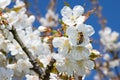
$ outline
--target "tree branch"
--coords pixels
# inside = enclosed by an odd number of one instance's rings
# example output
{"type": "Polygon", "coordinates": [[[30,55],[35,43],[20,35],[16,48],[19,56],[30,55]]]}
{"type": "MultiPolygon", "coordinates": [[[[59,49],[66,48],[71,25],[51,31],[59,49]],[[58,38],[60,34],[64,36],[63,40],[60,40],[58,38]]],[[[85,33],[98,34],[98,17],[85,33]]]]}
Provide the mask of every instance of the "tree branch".
{"type": "Polygon", "coordinates": [[[9,31],[13,34],[14,38],[19,44],[28,57],[30,61],[33,66],[34,67],[30,70],[34,70],[39,76],[39,78],[41,78],[43,80],[49,80],[51,70],[53,69],[53,66],[56,61],[56,60],[52,58],[50,62],[47,66],[45,72],[43,72],[43,71],[40,67],[39,63],[40,63],[38,59],[33,56],[32,54],[24,44],[20,38],[15,28],[14,27],[13,25],[12,30],[9,31]]]}
{"type": "Polygon", "coordinates": [[[43,74],[43,70],[41,69],[39,63],[38,65],[39,62],[38,61],[32,54],[28,49],[29,48],[25,47],[24,43],[22,42],[15,28],[13,27],[15,26],[12,26],[12,30],[9,31],[13,34],[14,38],[19,44],[22,48],[24,52],[25,52],[28,57],[30,61],[33,66],[32,70],[33,70],[39,75],[40,79],[42,74],[43,74]]]}
{"type": "Polygon", "coordinates": [[[43,76],[43,80],[49,80],[51,70],[53,69],[53,66],[56,61],[56,60],[52,58],[50,62],[47,66],[45,72],[45,74],[43,76]]]}

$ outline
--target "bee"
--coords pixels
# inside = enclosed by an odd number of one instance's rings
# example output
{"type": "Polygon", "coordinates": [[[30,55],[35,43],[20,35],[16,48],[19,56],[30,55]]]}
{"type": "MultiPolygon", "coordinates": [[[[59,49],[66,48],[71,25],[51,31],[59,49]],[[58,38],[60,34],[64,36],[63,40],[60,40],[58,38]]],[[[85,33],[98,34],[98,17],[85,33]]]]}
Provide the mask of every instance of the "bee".
{"type": "Polygon", "coordinates": [[[82,43],[84,39],[84,36],[82,32],[78,32],[77,45],[78,43],[78,45],[82,43]]]}

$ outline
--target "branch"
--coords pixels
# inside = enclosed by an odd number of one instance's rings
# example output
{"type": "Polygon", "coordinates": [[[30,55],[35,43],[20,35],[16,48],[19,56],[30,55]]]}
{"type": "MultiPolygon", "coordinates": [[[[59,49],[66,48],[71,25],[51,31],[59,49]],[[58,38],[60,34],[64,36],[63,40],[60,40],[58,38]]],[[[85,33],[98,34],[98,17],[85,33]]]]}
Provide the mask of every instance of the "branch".
{"type": "Polygon", "coordinates": [[[55,9],[56,4],[56,0],[50,0],[50,2],[48,6],[48,9],[50,9],[54,11],[55,9]]]}
{"type": "Polygon", "coordinates": [[[43,76],[43,80],[49,80],[51,70],[53,69],[54,65],[54,64],[56,61],[56,60],[52,58],[50,62],[47,66],[45,72],[45,74],[43,76]]]}
{"type": "Polygon", "coordinates": [[[14,38],[19,44],[28,57],[30,61],[33,66],[32,70],[33,70],[39,75],[40,79],[42,74],[43,74],[43,70],[41,69],[38,61],[32,54],[28,49],[29,48],[25,47],[24,43],[22,42],[15,28],[13,27],[15,26],[12,26],[12,30],[9,31],[13,34],[14,38]]]}
{"type": "Polygon", "coordinates": [[[99,0],[90,0],[91,3],[93,8],[96,8],[95,13],[99,20],[99,22],[103,30],[106,26],[107,20],[105,18],[102,14],[102,8],[99,4],[99,0]]]}
{"type": "Polygon", "coordinates": [[[40,68],[39,62],[40,63],[38,59],[34,57],[30,51],[29,51],[27,47],[26,48],[23,42],[22,42],[15,28],[14,27],[13,25],[12,30],[9,31],[13,34],[14,38],[19,44],[28,57],[30,61],[33,66],[34,67],[30,70],[33,70],[40,76],[38,77],[43,79],[41,80],[49,80],[51,70],[53,69],[53,66],[56,61],[56,60],[52,58],[50,62],[47,66],[44,74],[43,70],[40,68]]]}

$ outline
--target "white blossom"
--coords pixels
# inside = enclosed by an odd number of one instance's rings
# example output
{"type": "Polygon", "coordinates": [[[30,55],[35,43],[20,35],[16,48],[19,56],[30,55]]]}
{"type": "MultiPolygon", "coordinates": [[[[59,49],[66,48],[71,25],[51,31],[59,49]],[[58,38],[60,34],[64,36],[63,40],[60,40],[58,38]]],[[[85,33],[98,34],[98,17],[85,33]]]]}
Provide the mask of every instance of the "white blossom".
{"type": "Polygon", "coordinates": [[[110,59],[110,55],[108,54],[104,54],[103,57],[104,60],[109,61],[110,59]]]}
{"type": "Polygon", "coordinates": [[[58,54],[57,54],[52,57],[56,59],[56,67],[58,71],[63,72],[67,72],[68,75],[74,74],[72,73],[75,72],[79,75],[83,76],[86,72],[84,71],[87,69],[91,69],[89,70],[93,69],[94,65],[95,64],[91,61],[89,59],[90,52],[89,51],[86,47],[78,46],[79,47],[74,47],[69,44],[69,40],[67,38],[63,37],[57,37],[53,39],[53,46],[57,48],[58,48],[58,54]]]}
{"type": "Polygon", "coordinates": [[[9,43],[7,47],[10,52],[11,50],[11,55],[22,54],[24,53],[22,50],[21,46],[18,44],[16,40],[13,40],[13,43],[9,43]]]}
{"type": "MultiPolygon", "coordinates": [[[[94,66],[94,62],[90,60],[90,58],[89,57],[92,51],[92,45],[91,45],[89,37],[94,33],[94,31],[93,27],[89,25],[83,24],[85,20],[85,16],[83,16],[84,12],[84,8],[79,5],[75,6],[72,10],[70,7],[66,6],[61,10],[61,13],[63,17],[62,20],[68,27],[66,27],[65,36],[60,37],[56,37],[51,34],[53,36],[52,43],[53,46],[51,47],[48,41],[48,36],[47,38],[41,37],[42,32],[47,32],[48,27],[53,27],[57,26],[58,22],[58,14],[55,14],[55,12],[49,9],[47,13],[44,18],[40,18],[41,26],[40,26],[34,30],[33,27],[33,23],[35,20],[35,16],[31,15],[29,17],[26,13],[25,3],[24,2],[20,0],[16,0],[15,5],[13,5],[13,9],[8,12],[7,12],[0,18],[5,17],[7,20],[9,25],[0,25],[0,50],[2,50],[6,52],[4,56],[4,54],[0,52],[0,80],[12,80],[12,77],[17,80],[16,76],[20,78],[24,77],[28,80],[39,80],[39,76],[32,70],[31,69],[34,65],[31,64],[30,60],[23,49],[26,48],[33,54],[31,54],[43,64],[44,68],[42,68],[44,72],[44,70],[51,60],[52,58],[56,60],[55,64],[54,64],[56,68],[60,73],[64,72],[68,74],[69,76],[73,74],[74,73],[79,76],[83,76],[87,74],[86,70],[92,70],[94,66]],[[11,30],[13,25],[18,34],[18,36],[21,40],[25,46],[21,46],[14,36],[16,34],[12,34],[11,30]],[[14,57],[15,58],[15,62],[9,61],[8,57],[6,58],[7,53],[11,53],[10,58],[14,57]],[[1,68],[4,66],[4,60],[5,62],[7,58],[8,61],[5,64],[5,68],[1,68]],[[14,9],[19,8],[18,11],[14,10],[14,9]],[[54,50],[52,52],[51,48],[52,49],[54,50]]],[[[4,8],[10,4],[11,0],[1,0],[0,3],[0,8],[4,8]]],[[[62,80],[57,75],[57,74],[50,73],[50,80],[62,80]]],[[[113,33],[112,36],[117,36],[111,39],[113,40],[114,42],[118,35],[117,33],[113,33]]]]}
{"type": "Polygon", "coordinates": [[[47,28],[43,26],[39,26],[38,29],[40,32],[44,32],[48,29],[47,28]]]}
{"type": "Polygon", "coordinates": [[[50,80],[63,80],[61,79],[56,75],[58,74],[50,73],[50,80]]]}
{"type": "Polygon", "coordinates": [[[66,24],[70,26],[72,26],[78,24],[82,24],[85,20],[85,16],[82,16],[82,15],[84,12],[84,8],[82,6],[78,5],[76,5],[72,10],[70,7],[66,6],[65,5],[61,11],[62,17],[63,15],[62,21],[66,24]]]}
{"type": "Polygon", "coordinates": [[[18,7],[25,6],[25,3],[21,0],[16,0],[16,5],[15,3],[14,7],[18,7]]]}
{"type": "Polygon", "coordinates": [[[50,55],[39,55],[38,60],[39,58],[40,62],[42,62],[44,67],[48,67],[47,66],[51,60],[52,59],[52,55],[48,54],[50,55]]]}
{"type": "Polygon", "coordinates": [[[94,67],[95,66],[93,61],[92,61],[88,59],[82,59],[84,60],[77,61],[78,66],[76,72],[77,74],[82,76],[86,74],[87,73],[86,70],[92,70],[94,67]]]}
{"type": "Polygon", "coordinates": [[[36,18],[32,15],[28,17],[28,15],[26,15],[24,11],[21,11],[17,13],[18,12],[12,11],[10,13],[6,13],[8,14],[8,18],[7,19],[10,24],[14,26],[15,26],[16,29],[25,29],[27,27],[32,27],[32,23],[33,23],[35,19],[36,18]]]}
{"type": "Polygon", "coordinates": [[[16,0],[16,2],[14,6],[14,8],[19,8],[21,9],[17,12],[20,12],[25,13],[26,11],[25,5],[27,5],[21,0],[16,0]]]}
{"type": "Polygon", "coordinates": [[[112,68],[119,66],[120,66],[120,60],[118,59],[119,60],[114,60],[109,62],[109,66],[112,68]]]}
{"type": "Polygon", "coordinates": [[[54,11],[53,12],[50,8],[45,16],[45,18],[41,17],[43,18],[40,18],[40,23],[43,25],[41,26],[49,27],[53,27],[57,26],[58,22],[58,14],[55,14],[54,11]]]}
{"type": "Polygon", "coordinates": [[[54,38],[52,43],[55,48],[58,48],[58,51],[61,53],[65,53],[69,52],[70,48],[71,48],[68,38],[64,37],[57,37],[55,38],[54,38]]]}
{"type": "Polygon", "coordinates": [[[93,26],[82,24],[78,25],[76,27],[72,26],[68,27],[66,31],[66,35],[67,34],[69,39],[72,46],[84,46],[89,44],[90,42],[89,37],[94,33],[94,29],[91,27],[93,26]],[[73,35],[73,33],[74,33],[74,34],[73,35]]]}
{"type": "Polygon", "coordinates": [[[2,44],[4,42],[5,38],[0,32],[0,44],[2,44]]]}
{"type": "Polygon", "coordinates": [[[104,45],[106,50],[115,51],[120,49],[120,42],[117,42],[119,35],[119,33],[115,31],[111,32],[113,31],[108,27],[105,27],[104,29],[99,32],[101,39],[100,40],[103,45],[104,45]]]}
{"type": "Polygon", "coordinates": [[[6,7],[11,3],[11,0],[0,0],[0,8],[4,9],[6,7]]]}
{"type": "Polygon", "coordinates": [[[29,74],[25,75],[25,77],[26,79],[24,80],[39,80],[39,77],[36,75],[30,75],[29,74]]]}

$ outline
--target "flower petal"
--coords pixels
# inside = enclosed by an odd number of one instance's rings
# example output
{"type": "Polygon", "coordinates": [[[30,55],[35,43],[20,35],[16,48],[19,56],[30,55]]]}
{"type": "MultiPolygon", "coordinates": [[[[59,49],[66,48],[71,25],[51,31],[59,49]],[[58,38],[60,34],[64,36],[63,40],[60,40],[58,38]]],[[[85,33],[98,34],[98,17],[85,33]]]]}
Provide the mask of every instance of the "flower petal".
{"type": "Polygon", "coordinates": [[[94,34],[95,32],[92,26],[90,25],[85,25],[87,32],[88,36],[90,36],[94,34]]]}
{"type": "Polygon", "coordinates": [[[84,63],[85,68],[89,69],[90,70],[94,68],[94,66],[95,66],[93,61],[89,60],[85,60],[84,63]]]}
{"type": "Polygon", "coordinates": [[[84,13],[84,8],[82,6],[78,5],[74,7],[73,10],[73,15],[77,17],[78,17],[84,13]]]}
{"type": "Polygon", "coordinates": [[[77,24],[83,24],[83,23],[85,20],[85,16],[79,16],[79,18],[77,18],[76,23],[77,24]]]}
{"type": "Polygon", "coordinates": [[[62,16],[65,17],[69,18],[72,14],[72,9],[70,7],[66,6],[64,6],[61,11],[62,16]]]}
{"type": "Polygon", "coordinates": [[[66,18],[68,17],[63,17],[62,20],[65,24],[70,25],[74,25],[74,22],[70,19],[66,18]]]}
{"type": "Polygon", "coordinates": [[[90,53],[88,49],[87,48],[78,46],[79,47],[73,47],[70,54],[72,59],[73,58],[75,59],[73,60],[78,60],[87,59],[89,57],[90,53]]]}
{"type": "Polygon", "coordinates": [[[68,27],[66,31],[66,35],[67,34],[70,41],[70,43],[72,46],[76,46],[77,44],[78,33],[75,27],[71,26],[73,27],[68,27]],[[73,33],[74,33],[74,34],[73,35],[73,33]]]}

